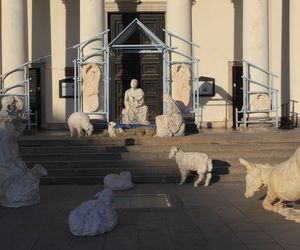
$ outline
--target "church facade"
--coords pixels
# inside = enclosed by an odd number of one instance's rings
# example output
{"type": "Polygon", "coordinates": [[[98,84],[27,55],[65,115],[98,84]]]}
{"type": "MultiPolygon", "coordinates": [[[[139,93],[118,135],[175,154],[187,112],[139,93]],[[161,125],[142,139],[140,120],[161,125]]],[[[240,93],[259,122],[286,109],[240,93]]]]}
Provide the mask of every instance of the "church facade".
{"type": "MultiPolygon", "coordinates": [[[[113,43],[115,47],[126,45],[127,50],[134,43],[136,49],[125,53],[116,49],[108,56],[105,78],[109,87],[104,98],[108,99],[109,120],[119,121],[123,104],[124,92],[129,88],[131,79],[137,79],[145,94],[145,102],[149,109],[150,121],[164,112],[163,95],[166,91],[164,82],[169,80],[168,70],[171,75],[173,68],[166,69],[169,58],[165,58],[163,53],[157,53],[152,50],[144,51],[145,45],[152,44],[151,38],[164,44],[171,50],[178,50],[177,54],[172,56],[172,62],[183,63],[182,54],[191,60],[197,59],[190,77],[192,82],[198,81],[197,86],[203,87],[183,98],[181,102],[199,102],[191,114],[196,115],[201,127],[226,128],[236,127],[237,110],[241,110],[243,103],[243,77],[248,62],[268,72],[263,76],[253,72],[262,82],[269,82],[273,78],[272,87],[277,93],[278,118],[294,117],[296,122],[300,111],[300,81],[297,70],[300,63],[300,0],[110,0],[1,0],[1,50],[0,67],[2,74],[24,64],[30,68],[30,101],[32,110],[36,113],[38,127],[49,129],[65,128],[68,117],[74,110],[74,96],[72,91],[74,80],[74,61],[79,56],[74,46],[107,30],[103,45],[96,42],[85,49],[91,52],[113,43]],[[130,33],[122,39],[122,45],[111,42],[136,19],[152,32],[145,36],[145,30],[130,33]],[[174,34],[182,39],[175,39],[167,34],[174,34]]],[[[2,88],[23,81],[23,76],[19,71],[13,75],[2,79],[2,88]]],[[[172,95],[184,95],[186,89],[174,91],[172,95]]]]}

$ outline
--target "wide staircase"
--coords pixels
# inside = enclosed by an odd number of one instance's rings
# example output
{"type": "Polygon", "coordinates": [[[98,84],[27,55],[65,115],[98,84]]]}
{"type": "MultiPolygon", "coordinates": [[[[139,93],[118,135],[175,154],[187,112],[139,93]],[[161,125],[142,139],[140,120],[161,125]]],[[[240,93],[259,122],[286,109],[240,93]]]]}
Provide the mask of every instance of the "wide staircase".
{"type": "MultiPolygon", "coordinates": [[[[292,130],[279,132],[251,133],[232,132],[218,133],[213,132],[174,138],[102,138],[94,135],[88,138],[77,139],[66,136],[46,136],[34,135],[21,137],[19,141],[19,148],[22,159],[26,162],[29,168],[38,163],[42,164],[48,171],[48,176],[41,179],[41,184],[87,184],[102,183],[104,175],[126,171],[132,172],[134,183],[158,183],[179,182],[180,178],[179,172],[174,159],[170,160],[168,157],[171,146],[176,146],[185,151],[194,151],[206,153],[214,160],[213,181],[230,182],[244,181],[245,169],[239,162],[239,156],[255,163],[264,163],[277,164],[289,158],[300,144],[300,131],[292,130]]],[[[196,177],[194,172],[187,181],[191,181],[196,177]]]]}

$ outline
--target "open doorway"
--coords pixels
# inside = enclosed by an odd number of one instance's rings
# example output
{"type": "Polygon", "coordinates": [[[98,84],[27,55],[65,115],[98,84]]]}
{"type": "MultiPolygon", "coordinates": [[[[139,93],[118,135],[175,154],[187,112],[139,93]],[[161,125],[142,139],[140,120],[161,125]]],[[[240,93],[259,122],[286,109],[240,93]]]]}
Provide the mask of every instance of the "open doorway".
{"type": "MultiPolygon", "coordinates": [[[[138,87],[142,88],[145,94],[145,103],[149,109],[149,121],[154,122],[155,117],[163,113],[162,95],[163,91],[163,84],[162,80],[163,70],[163,59],[161,53],[126,53],[122,51],[117,51],[110,57],[111,93],[111,119],[120,123],[121,113],[123,106],[123,100],[125,91],[130,87],[130,79],[137,79],[139,83],[138,87]]],[[[164,13],[116,13],[108,13],[108,23],[110,31],[109,36],[109,43],[121,33],[136,17],[163,42],[164,40],[164,33],[162,29],[165,25],[165,20],[164,13]]],[[[150,43],[150,40],[140,32],[136,31],[127,38],[124,44],[145,44],[150,43]]]]}
{"type": "MultiPolygon", "coordinates": [[[[243,73],[243,67],[241,66],[233,65],[232,68],[232,84],[233,88],[232,89],[233,91],[232,95],[233,99],[233,128],[237,128],[238,126],[238,124],[236,124],[236,109],[240,110],[238,111],[242,110],[243,102],[243,81],[242,77],[243,73]]],[[[238,114],[238,120],[241,120],[243,115],[244,114],[238,114]]]]}

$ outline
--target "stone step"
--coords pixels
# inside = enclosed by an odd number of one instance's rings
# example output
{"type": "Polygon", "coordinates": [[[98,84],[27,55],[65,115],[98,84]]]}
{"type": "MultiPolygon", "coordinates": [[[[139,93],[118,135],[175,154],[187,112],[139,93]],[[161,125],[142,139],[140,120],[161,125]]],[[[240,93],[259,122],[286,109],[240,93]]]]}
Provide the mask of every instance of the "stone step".
{"type": "MultiPolygon", "coordinates": [[[[45,177],[41,177],[41,184],[98,184],[102,184],[104,176],[97,176],[91,175],[93,176],[61,176],[45,177]]],[[[141,175],[133,176],[132,181],[137,184],[140,183],[179,183],[180,179],[180,174],[175,174],[173,175],[141,175]]],[[[244,182],[244,176],[238,175],[231,175],[221,175],[223,176],[213,175],[210,183],[219,182],[224,182],[228,183],[237,182],[244,182]]],[[[189,175],[186,181],[186,185],[190,185],[194,182],[197,177],[196,175],[189,175]]],[[[201,184],[203,184],[204,179],[201,184]]],[[[201,188],[201,186],[198,187],[201,188]]]]}
{"type": "MultiPolygon", "coordinates": [[[[169,152],[128,152],[124,153],[64,153],[32,154],[21,154],[21,158],[25,161],[51,161],[52,159],[56,161],[77,161],[75,160],[82,161],[97,160],[101,161],[110,160],[116,161],[114,160],[141,160],[141,159],[149,161],[164,160],[168,159],[169,152]]],[[[243,158],[282,158],[291,156],[295,150],[286,150],[276,151],[272,150],[248,151],[238,151],[237,149],[232,151],[218,151],[212,152],[204,150],[200,151],[207,154],[213,159],[221,159],[223,160],[242,157],[243,158]]]]}
{"type": "MultiPolygon", "coordinates": [[[[57,154],[80,153],[114,153],[137,152],[170,152],[170,145],[155,145],[113,146],[92,146],[88,145],[78,146],[71,146],[25,146],[19,147],[19,151],[24,155],[29,154],[57,154]]],[[[295,150],[300,144],[300,143],[280,143],[276,144],[270,143],[265,144],[241,144],[235,145],[229,144],[194,144],[174,145],[185,151],[203,152],[230,151],[253,151],[272,150],[276,151],[287,150],[295,150]]]]}

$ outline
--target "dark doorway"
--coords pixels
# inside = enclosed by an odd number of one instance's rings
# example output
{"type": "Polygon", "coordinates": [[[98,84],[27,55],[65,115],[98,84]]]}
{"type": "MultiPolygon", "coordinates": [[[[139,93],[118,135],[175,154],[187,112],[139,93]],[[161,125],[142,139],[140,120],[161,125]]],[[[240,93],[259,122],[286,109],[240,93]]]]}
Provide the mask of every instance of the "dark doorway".
{"type": "Polygon", "coordinates": [[[41,85],[40,68],[30,68],[29,71],[29,75],[31,79],[30,84],[30,98],[31,120],[32,126],[37,128],[39,130],[41,127],[41,85]]]}
{"type": "MultiPolygon", "coordinates": [[[[148,107],[149,113],[149,118],[150,122],[154,122],[155,116],[162,114],[163,107],[162,102],[162,90],[163,86],[162,79],[162,54],[156,53],[131,53],[115,52],[113,56],[110,58],[111,64],[111,108],[111,119],[120,123],[121,113],[123,106],[123,99],[125,91],[130,87],[130,79],[137,79],[139,83],[138,87],[142,88],[145,93],[145,103],[148,107]]],[[[138,19],[160,39],[164,42],[164,34],[162,30],[165,25],[164,13],[109,13],[108,18],[108,22],[110,30],[109,37],[109,43],[136,18],[138,19]]],[[[137,31],[125,40],[125,44],[147,44],[151,42],[140,32],[137,31]]]]}
{"type": "MultiPolygon", "coordinates": [[[[232,67],[233,91],[233,128],[239,127],[238,126],[236,123],[236,109],[241,110],[243,105],[243,81],[242,77],[243,73],[243,67],[241,66],[234,66],[232,67]]],[[[241,120],[242,116],[242,114],[238,114],[238,120],[241,120]]]]}

